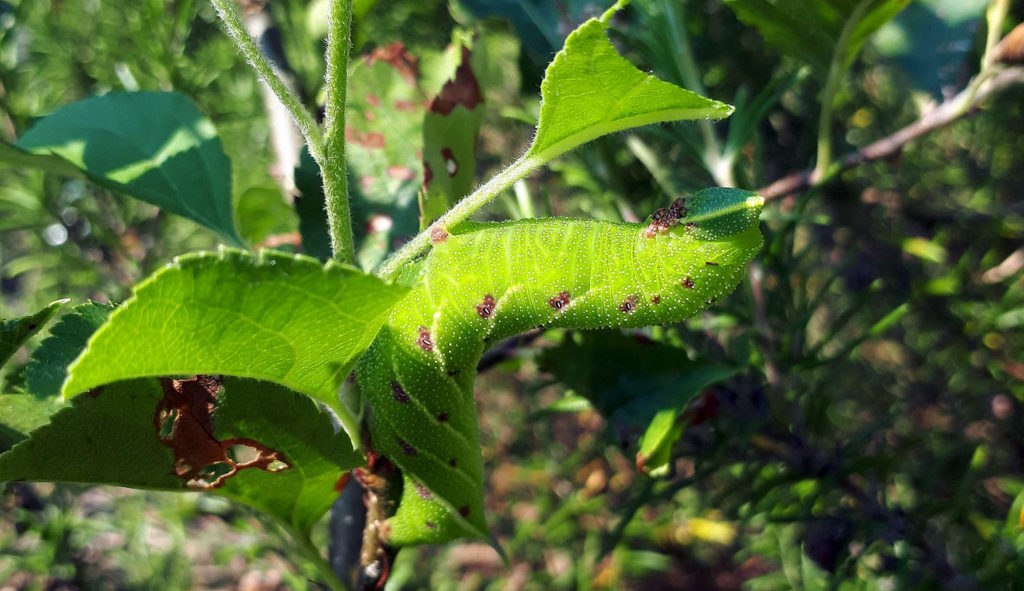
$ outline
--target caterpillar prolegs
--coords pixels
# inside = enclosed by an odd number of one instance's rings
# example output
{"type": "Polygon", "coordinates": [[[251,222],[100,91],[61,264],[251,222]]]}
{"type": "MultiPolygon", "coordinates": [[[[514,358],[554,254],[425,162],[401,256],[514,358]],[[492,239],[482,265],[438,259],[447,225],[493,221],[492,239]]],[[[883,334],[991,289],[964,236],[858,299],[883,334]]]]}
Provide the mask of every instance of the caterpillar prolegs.
{"type": "Polygon", "coordinates": [[[488,224],[467,224],[432,235],[434,245],[411,292],[398,305],[356,370],[357,381],[370,406],[369,428],[372,448],[402,470],[402,488],[396,511],[384,525],[383,538],[392,546],[445,541],[461,537],[484,537],[487,531],[483,513],[483,470],[473,389],[477,363],[489,343],[538,326],[589,329],[609,327],[640,327],[680,321],[734,290],[763,241],[757,223],[764,199],[752,193],[733,189],[706,189],[653,214],[644,225],[584,220],[544,219],[488,224]]]}

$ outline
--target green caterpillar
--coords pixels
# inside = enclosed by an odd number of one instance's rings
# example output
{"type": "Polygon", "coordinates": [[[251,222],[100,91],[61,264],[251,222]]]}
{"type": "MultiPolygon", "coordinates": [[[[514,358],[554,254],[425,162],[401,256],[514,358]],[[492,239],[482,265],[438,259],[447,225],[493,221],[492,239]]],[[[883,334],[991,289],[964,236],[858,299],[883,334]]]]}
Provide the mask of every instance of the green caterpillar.
{"type": "Polygon", "coordinates": [[[467,224],[431,235],[434,245],[411,292],[398,305],[356,370],[357,382],[370,404],[369,426],[372,449],[391,460],[402,470],[402,489],[396,512],[383,527],[382,538],[392,546],[445,541],[462,537],[484,537],[487,531],[483,513],[483,470],[473,389],[477,363],[489,343],[538,326],[589,329],[608,327],[640,327],[680,321],[734,290],[763,241],[757,223],[764,199],[747,191],[717,188],[700,191],[653,214],[646,225],[579,220],[542,219],[490,224],[467,224]]]}

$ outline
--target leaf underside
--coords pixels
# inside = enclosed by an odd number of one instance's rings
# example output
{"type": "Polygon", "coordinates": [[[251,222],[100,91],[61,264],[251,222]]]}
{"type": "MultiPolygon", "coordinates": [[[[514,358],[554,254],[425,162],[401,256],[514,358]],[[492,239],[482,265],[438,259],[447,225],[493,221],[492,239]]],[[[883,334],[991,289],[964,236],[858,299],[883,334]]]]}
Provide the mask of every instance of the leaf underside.
{"type": "Polygon", "coordinates": [[[276,471],[254,467],[239,469],[216,488],[205,488],[189,483],[177,473],[183,467],[175,461],[177,451],[164,442],[157,410],[168,395],[160,380],[150,378],[111,383],[75,400],[53,416],[50,423],[32,432],[28,438],[0,457],[0,480],[61,481],[174,491],[199,490],[220,494],[259,508],[304,534],[327,511],[336,496],[339,476],[363,462],[344,433],[335,433],[330,418],[306,397],[270,383],[229,377],[211,400],[212,418],[201,431],[184,422],[174,425],[188,439],[183,443],[190,451],[201,450],[222,441],[241,439],[249,442],[241,448],[274,450],[281,459],[276,471]]]}

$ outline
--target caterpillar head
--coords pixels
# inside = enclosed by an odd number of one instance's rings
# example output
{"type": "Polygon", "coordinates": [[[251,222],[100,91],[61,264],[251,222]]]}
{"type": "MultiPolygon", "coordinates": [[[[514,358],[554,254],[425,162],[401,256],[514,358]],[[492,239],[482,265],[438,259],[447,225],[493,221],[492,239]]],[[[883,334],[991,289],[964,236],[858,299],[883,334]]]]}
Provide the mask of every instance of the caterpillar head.
{"type": "Polygon", "coordinates": [[[762,238],[759,227],[759,218],[764,202],[762,197],[748,191],[724,188],[712,188],[700,191],[651,216],[649,223],[637,240],[634,260],[641,269],[640,278],[645,290],[659,294],[659,307],[678,301],[713,301],[730,292],[740,280],[746,266],[761,248],[762,238]],[[664,300],[667,294],[673,299],[664,300]]]}
{"type": "MultiPolygon", "coordinates": [[[[669,231],[678,236],[682,235],[705,241],[723,241],[757,228],[759,217],[764,205],[764,198],[750,191],[726,188],[708,188],[700,191],[686,198],[682,210],[683,214],[669,231]]],[[[677,208],[675,203],[669,212],[677,208]]]]}

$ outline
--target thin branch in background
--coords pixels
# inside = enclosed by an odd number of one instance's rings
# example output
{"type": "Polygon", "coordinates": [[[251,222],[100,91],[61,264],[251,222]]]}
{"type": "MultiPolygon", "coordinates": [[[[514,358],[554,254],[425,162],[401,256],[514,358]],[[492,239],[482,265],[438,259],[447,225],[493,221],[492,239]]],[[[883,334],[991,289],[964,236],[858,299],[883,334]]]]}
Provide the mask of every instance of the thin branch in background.
{"type": "Polygon", "coordinates": [[[984,82],[976,89],[971,86],[933,109],[911,124],[888,136],[844,156],[822,176],[816,174],[814,168],[789,174],[756,191],[767,200],[778,199],[822,183],[839,173],[865,163],[894,156],[913,140],[939,129],[975,112],[986,99],[1010,87],[1024,82],[1024,68],[1016,67],[1006,69],[984,82]]]}
{"type": "Polygon", "coordinates": [[[269,87],[288,110],[305,139],[312,155],[319,163],[324,157],[323,137],[320,129],[315,120],[296,95],[288,88],[281,75],[262,53],[242,23],[233,0],[211,0],[226,31],[261,80],[269,87]]]}

